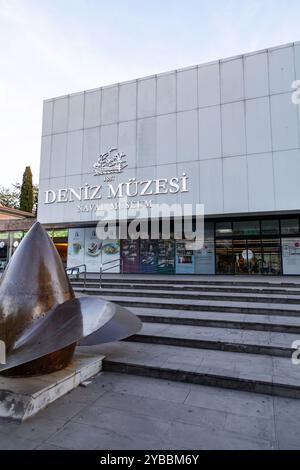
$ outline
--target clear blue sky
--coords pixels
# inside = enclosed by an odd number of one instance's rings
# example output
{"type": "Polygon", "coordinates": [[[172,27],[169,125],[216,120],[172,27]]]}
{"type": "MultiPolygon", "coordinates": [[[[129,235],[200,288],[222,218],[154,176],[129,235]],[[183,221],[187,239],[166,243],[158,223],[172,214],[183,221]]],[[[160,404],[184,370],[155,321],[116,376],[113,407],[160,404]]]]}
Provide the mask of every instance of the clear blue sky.
{"type": "Polygon", "coordinates": [[[195,64],[267,47],[300,40],[300,0],[99,0],[0,0],[0,155],[1,161],[0,184],[8,186],[13,182],[20,181],[25,165],[32,165],[34,180],[38,182],[41,124],[43,99],[195,64]]]}

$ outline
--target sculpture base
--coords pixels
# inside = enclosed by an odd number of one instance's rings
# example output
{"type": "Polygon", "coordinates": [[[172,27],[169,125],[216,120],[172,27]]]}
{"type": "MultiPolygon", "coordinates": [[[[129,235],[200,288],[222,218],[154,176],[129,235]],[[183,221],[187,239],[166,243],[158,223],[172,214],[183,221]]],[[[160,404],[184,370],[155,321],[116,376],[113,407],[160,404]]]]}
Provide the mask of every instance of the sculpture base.
{"type": "Polygon", "coordinates": [[[74,357],[70,365],[63,370],[46,375],[38,376],[30,378],[9,378],[0,376],[0,418],[9,418],[23,421],[34,415],[51,403],[77,387],[83,382],[100,372],[102,369],[102,362],[105,356],[77,353],[74,357]]]}
{"type": "Polygon", "coordinates": [[[65,368],[71,363],[76,347],[76,342],[64,348],[34,360],[5,371],[0,374],[7,377],[28,377],[39,376],[45,374],[49,374],[61,370],[65,368]]]}

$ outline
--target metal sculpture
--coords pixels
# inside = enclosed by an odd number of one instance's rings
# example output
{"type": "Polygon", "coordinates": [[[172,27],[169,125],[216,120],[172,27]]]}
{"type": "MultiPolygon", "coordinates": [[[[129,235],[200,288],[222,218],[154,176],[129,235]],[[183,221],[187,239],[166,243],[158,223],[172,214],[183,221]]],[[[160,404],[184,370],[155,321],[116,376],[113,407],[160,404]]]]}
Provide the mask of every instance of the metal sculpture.
{"type": "Polygon", "coordinates": [[[6,348],[6,363],[0,366],[0,374],[11,376],[30,376],[54,372],[67,366],[71,361],[77,344],[84,346],[99,344],[123,339],[134,334],[141,329],[141,321],[128,310],[115,304],[96,297],[85,296],[76,298],[58,253],[52,241],[38,221],[30,230],[21,243],[6,269],[0,281],[0,341],[4,341],[6,348]]]}

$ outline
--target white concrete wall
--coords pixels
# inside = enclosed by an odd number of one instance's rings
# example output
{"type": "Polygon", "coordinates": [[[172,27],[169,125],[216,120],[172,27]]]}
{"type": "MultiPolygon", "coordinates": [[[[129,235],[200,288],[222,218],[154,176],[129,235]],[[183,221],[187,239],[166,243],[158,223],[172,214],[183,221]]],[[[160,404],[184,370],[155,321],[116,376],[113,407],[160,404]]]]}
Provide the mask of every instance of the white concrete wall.
{"type": "Polygon", "coordinates": [[[93,176],[92,166],[100,152],[104,152],[113,147],[117,147],[127,155],[128,166],[122,175],[118,175],[118,181],[127,181],[129,177],[170,177],[179,175],[184,171],[189,174],[190,194],[172,196],[172,201],[191,201],[205,203],[205,214],[241,213],[300,209],[299,181],[300,167],[300,105],[296,106],[291,100],[292,92],[291,85],[294,80],[300,80],[300,42],[280,47],[167,73],[45,101],[44,108],[41,156],[39,218],[43,222],[61,222],[91,220],[91,214],[80,214],[69,204],[44,205],[43,190],[97,183],[102,178],[93,176]]]}

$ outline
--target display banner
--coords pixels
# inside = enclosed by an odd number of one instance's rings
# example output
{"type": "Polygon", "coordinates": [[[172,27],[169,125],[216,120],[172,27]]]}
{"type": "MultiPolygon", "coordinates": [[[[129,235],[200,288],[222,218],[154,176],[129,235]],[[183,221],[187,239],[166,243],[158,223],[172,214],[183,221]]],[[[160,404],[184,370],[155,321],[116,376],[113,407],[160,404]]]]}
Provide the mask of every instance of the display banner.
{"type": "Polygon", "coordinates": [[[96,228],[85,228],[85,246],[84,251],[85,261],[87,272],[99,272],[101,263],[101,255],[102,241],[98,239],[96,232],[96,228]]]}
{"type": "Polygon", "coordinates": [[[214,241],[208,241],[204,243],[203,249],[195,251],[195,274],[215,274],[215,264],[214,245],[214,241]]]}
{"type": "Polygon", "coordinates": [[[111,273],[120,273],[120,241],[116,240],[104,240],[102,244],[102,249],[101,247],[102,255],[102,260],[104,272],[111,273]]]}
{"type": "Polygon", "coordinates": [[[296,275],[300,275],[300,238],[282,238],[282,256],[283,274],[296,275]]]}
{"type": "Polygon", "coordinates": [[[121,240],[121,262],[122,272],[127,273],[139,273],[139,248],[140,244],[139,240],[132,240],[121,240]]]}
{"type": "Polygon", "coordinates": [[[177,241],[176,244],[176,273],[189,274],[194,274],[195,270],[195,252],[192,250],[188,249],[188,247],[189,243],[185,241],[177,241]]]}
{"type": "Polygon", "coordinates": [[[158,267],[157,272],[163,274],[173,274],[175,271],[175,244],[173,240],[158,240],[158,267]]]}
{"type": "Polygon", "coordinates": [[[84,249],[85,241],[84,243],[85,233],[85,228],[78,228],[74,229],[70,228],[68,236],[68,248],[67,267],[69,268],[77,266],[85,263],[84,258],[84,249]]]}
{"type": "Polygon", "coordinates": [[[158,265],[158,240],[140,240],[140,271],[143,273],[156,273],[158,265]]]}

